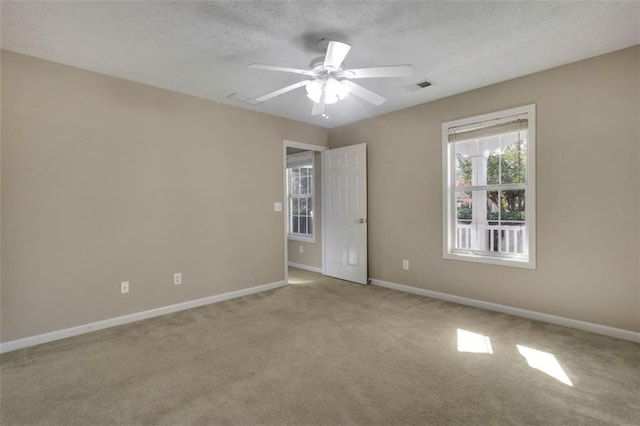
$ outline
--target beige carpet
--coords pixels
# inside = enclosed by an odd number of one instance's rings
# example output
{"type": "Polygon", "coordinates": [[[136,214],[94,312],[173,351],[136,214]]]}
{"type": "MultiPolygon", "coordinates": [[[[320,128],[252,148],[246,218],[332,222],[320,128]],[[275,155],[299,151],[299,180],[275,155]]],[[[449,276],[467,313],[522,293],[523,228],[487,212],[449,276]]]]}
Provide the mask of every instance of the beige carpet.
{"type": "Polygon", "coordinates": [[[359,286],[292,268],[290,285],[284,288],[5,354],[1,360],[1,425],[26,424],[77,425],[125,424],[210,425],[311,425],[334,424],[392,425],[525,424],[640,424],[639,345],[628,342],[371,286],[359,286]],[[457,349],[489,350],[493,353],[461,352],[457,349]]]}

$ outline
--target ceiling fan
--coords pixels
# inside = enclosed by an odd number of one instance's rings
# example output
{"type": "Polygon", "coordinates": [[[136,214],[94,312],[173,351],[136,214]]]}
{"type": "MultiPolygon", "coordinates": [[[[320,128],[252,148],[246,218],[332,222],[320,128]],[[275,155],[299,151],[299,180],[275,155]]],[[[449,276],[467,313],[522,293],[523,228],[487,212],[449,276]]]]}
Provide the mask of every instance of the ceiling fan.
{"type": "Polygon", "coordinates": [[[334,41],[329,41],[325,55],[312,60],[308,69],[300,69],[262,64],[249,64],[249,68],[253,68],[293,73],[303,75],[311,78],[293,84],[262,96],[255,99],[257,104],[301,87],[306,87],[307,96],[314,102],[311,115],[319,115],[328,118],[326,112],[326,105],[333,104],[344,98],[350,93],[376,106],[386,102],[385,98],[349,80],[368,78],[406,77],[414,74],[413,65],[400,65],[353,69],[343,69],[343,62],[351,46],[345,43],[334,41]]]}

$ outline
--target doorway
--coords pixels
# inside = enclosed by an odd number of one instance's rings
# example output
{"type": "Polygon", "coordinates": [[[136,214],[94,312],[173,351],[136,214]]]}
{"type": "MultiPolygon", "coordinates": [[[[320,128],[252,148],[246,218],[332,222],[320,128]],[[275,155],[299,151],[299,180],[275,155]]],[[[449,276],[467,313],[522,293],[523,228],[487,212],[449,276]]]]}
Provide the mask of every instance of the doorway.
{"type": "Polygon", "coordinates": [[[324,248],[322,206],[322,153],[327,147],[287,140],[283,140],[283,169],[284,183],[283,187],[284,237],[284,259],[285,281],[289,280],[288,267],[290,266],[314,272],[324,273],[324,248]]]}

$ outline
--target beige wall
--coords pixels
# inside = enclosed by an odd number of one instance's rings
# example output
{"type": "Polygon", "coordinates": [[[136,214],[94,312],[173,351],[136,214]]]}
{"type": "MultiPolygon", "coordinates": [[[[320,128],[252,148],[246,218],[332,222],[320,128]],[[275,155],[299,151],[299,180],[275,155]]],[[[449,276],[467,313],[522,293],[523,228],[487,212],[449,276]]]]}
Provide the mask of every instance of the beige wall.
{"type": "Polygon", "coordinates": [[[315,242],[308,242],[288,239],[288,261],[317,268],[322,268],[322,196],[321,177],[322,173],[321,166],[321,152],[316,152],[314,156],[315,165],[314,194],[314,224],[315,242]],[[303,253],[299,252],[299,246],[303,246],[303,253]]]}
{"type": "Polygon", "coordinates": [[[370,277],[451,294],[632,330],[639,331],[639,192],[639,86],[640,46],[553,69],[342,127],[330,131],[330,146],[335,147],[363,142],[368,144],[369,212],[369,261],[370,277]],[[442,259],[442,171],[441,122],[531,103],[537,104],[537,269],[533,270],[476,264],[442,259]],[[411,270],[402,271],[401,259],[411,260],[411,270]]]}
{"type": "Polygon", "coordinates": [[[276,281],[283,280],[283,214],[273,212],[273,201],[283,201],[282,140],[287,139],[323,145],[327,142],[327,130],[319,128],[8,52],[2,52],[2,270],[1,341],[7,341],[99,320],[276,281]],[[130,280],[131,293],[119,295],[119,281],[130,280]],[[183,272],[183,286],[172,285],[172,273],[183,272]]]}
{"type": "MultiPolygon", "coordinates": [[[[282,200],[282,139],[325,145],[326,130],[7,52],[2,52],[1,157],[1,342],[283,279],[282,253],[283,217],[273,211],[273,202],[282,200]],[[117,288],[121,280],[131,281],[131,294],[121,296],[117,288]],[[171,285],[173,271],[184,274],[183,286],[171,285]]],[[[635,47],[335,129],[329,134],[332,147],[367,142],[369,162],[369,238],[370,276],[379,279],[639,331],[640,293],[640,106],[640,48],[635,47]],[[538,108],[538,269],[529,270],[446,261],[441,258],[441,122],[535,102],[538,108]],[[403,258],[411,260],[410,271],[400,269],[403,258]]]]}

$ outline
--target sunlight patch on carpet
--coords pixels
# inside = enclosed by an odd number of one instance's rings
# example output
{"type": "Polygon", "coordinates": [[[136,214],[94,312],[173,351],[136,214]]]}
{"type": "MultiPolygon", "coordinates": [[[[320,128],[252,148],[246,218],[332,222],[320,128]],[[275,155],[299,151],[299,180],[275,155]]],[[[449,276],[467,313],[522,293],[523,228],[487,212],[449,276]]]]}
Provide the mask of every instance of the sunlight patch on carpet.
{"type": "Polygon", "coordinates": [[[490,338],[488,336],[457,328],[457,348],[459,352],[480,353],[493,354],[493,351],[490,338]]]}
{"type": "Polygon", "coordinates": [[[291,278],[288,279],[288,284],[312,284],[313,282],[313,280],[309,279],[291,278]]]}
{"type": "Polygon", "coordinates": [[[520,345],[516,345],[520,354],[526,359],[529,366],[544,373],[569,386],[573,387],[573,384],[554,355],[550,353],[537,350],[520,345]]]}

